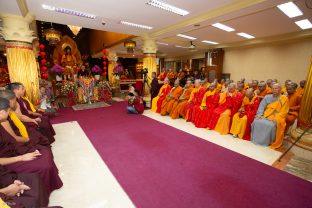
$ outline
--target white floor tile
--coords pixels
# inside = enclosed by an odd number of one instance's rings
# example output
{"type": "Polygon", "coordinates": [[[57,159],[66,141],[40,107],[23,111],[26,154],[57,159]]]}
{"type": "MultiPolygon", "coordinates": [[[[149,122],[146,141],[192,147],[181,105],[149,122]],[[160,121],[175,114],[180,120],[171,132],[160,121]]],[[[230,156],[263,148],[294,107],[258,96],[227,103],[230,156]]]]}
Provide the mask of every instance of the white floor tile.
{"type": "Polygon", "coordinates": [[[76,121],[53,125],[56,132],[56,140],[52,148],[54,155],[56,164],[59,169],[59,173],[64,185],[61,189],[53,192],[50,198],[50,206],[58,205],[67,208],[103,208],[107,207],[112,208],[128,208],[135,207],[99,155],[77,122],[76,121]]]}
{"type": "Polygon", "coordinates": [[[193,123],[187,122],[183,119],[177,119],[173,120],[168,116],[162,116],[149,110],[145,110],[143,115],[163,123],[203,139],[233,151],[264,163],[268,165],[272,165],[279,157],[281,153],[270,148],[256,145],[249,141],[234,138],[230,135],[221,135],[217,132],[201,128],[195,127],[193,123]]]}

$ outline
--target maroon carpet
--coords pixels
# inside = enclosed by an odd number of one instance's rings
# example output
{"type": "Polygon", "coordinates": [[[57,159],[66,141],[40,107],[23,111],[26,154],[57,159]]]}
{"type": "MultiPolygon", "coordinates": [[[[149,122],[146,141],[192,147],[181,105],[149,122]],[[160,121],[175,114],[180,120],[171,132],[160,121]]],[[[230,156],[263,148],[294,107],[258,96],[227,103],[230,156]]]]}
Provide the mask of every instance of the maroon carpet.
{"type": "Polygon", "coordinates": [[[140,115],[128,115],[125,111],[125,103],[115,103],[112,107],[75,112],[70,109],[63,109],[60,113],[61,115],[52,121],[56,123],[77,120],[103,159],[135,205],[139,208],[177,208],[236,207],[250,207],[255,208],[282,207],[297,208],[312,207],[312,183],[308,182],[284,172],[243,156],[191,135],[156,121],[140,115]]]}

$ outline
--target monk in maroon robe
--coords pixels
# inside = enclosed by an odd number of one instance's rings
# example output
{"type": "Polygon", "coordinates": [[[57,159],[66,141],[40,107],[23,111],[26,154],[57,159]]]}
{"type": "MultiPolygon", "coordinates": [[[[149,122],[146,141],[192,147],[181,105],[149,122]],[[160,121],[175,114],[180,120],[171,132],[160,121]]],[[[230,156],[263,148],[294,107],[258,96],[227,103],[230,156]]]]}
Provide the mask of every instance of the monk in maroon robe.
{"type": "Polygon", "coordinates": [[[15,93],[19,106],[21,113],[25,116],[29,118],[26,120],[22,120],[22,117],[21,120],[26,123],[30,123],[27,120],[29,119],[33,119],[37,122],[40,132],[49,139],[50,143],[52,143],[55,141],[54,136],[55,136],[55,132],[49,119],[47,116],[39,116],[39,113],[38,115],[30,114],[31,109],[28,109],[27,106],[30,107],[28,102],[23,97],[25,94],[25,90],[24,86],[20,83],[14,82],[16,83],[11,83],[9,88],[15,93]]]}
{"type": "Polygon", "coordinates": [[[0,198],[12,208],[23,207],[47,207],[49,200],[49,196],[47,192],[45,187],[40,178],[37,174],[29,173],[31,174],[23,173],[16,173],[10,170],[5,167],[0,165],[0,198]]]}
{"type": "MultiPolygon", "coordinates": [[[[34,147],[28,143],[17,143],[15,139],[0,125],[0,165],[3,165],[12,170],[18,173],[34,173],[38,174],[43,181],[46,186],[48,193],[51,193],[53,190],[58,189],[63,185],[61,180],[58,175],[58,170],[53,160],[53,156],[50,148],[39,146],[34,147]]],[[[0,120],[1,122],[5,121],[9,113],[9,101],[3,98],[0,98],[0,120]]]]}

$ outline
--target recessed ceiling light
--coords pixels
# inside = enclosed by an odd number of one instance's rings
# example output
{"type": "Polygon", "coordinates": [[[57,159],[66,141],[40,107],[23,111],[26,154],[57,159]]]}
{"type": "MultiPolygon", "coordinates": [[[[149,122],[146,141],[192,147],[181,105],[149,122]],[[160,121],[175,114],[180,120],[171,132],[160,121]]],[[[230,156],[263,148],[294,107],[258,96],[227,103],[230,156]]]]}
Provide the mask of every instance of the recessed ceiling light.
{"type": "Polygon", "coordinates": [[[297,5],[292,2],[288,2],[288,3],[281,4],[277,6],[280,10],[290,18],[291,18],[303,15],[302,11],[297,7],[297,5]]]}
{"type": "Polygon", "coordinates": [[[304,19],[304,20],[297,21],[295,22],[300,28],[304,30],[304,29],[308,29],[312,28],[312,24],[311,23],[308,19],[304,19]]]}
{"type": "Polygon", "coordinates": [[[238,35],[245,38],[250,39],[256,38],[255,37],[246,33],[242,33],[244,32],[240,33],[237,33],[237,35],[238,35]]]}
{"type": "Polygon", "coordinates": [[[83,12],[73,10],[59,7],[56,7],[48,5],[43,4],[42,7],[44,9],[57,12],[66,14],[76,16],[87,18],[94,19],[96,18],[96,15],[91,14],[83,12]]]}
{"type": "Polygon", "coordinates": [[[224,30],[228,32],[231,32],[236,30],[232,28],[223,24],[219,23],[216,23],[211,25],[222,30],[224,30]]]}
{"type": "Polygon", "coordinates": [[[121,24],[129,26],[141,28],[146,29],[152,30],[150,29],[154,28],[149,26],[133,23],[125,21],[120,21],[121,24]]]}
{"type": "Polygon", "coordinates": [[[215,45],[220,43],[217,42],[210,41],[206,40],[203,40],[202,42],[215,45]]]}
{"type": "Polygon", "coordinates": [[[157,42],[157,44],[164,45],[170,45],[167,43],[157,42]]]}
{"type": "Polygon", "coordinates": [[[174,6],[161,1],[155,0],[150,0],[147,4],[164,10],[174,13],[179,15],[184,16],[189,14],[189,12],[183,9],[178,8],[174,6]]]}
{"type": "Polygon", "coordinates": [[[190,48],[188,47],[177,45],[175,46],[178,48],[190,48]]]}
{"type": "Polygon", "coordinates": [[[189,36],[181,34],[178,34],[177,36],[188,39],[193,40],[195,40],[197,38],[189,36]]]}

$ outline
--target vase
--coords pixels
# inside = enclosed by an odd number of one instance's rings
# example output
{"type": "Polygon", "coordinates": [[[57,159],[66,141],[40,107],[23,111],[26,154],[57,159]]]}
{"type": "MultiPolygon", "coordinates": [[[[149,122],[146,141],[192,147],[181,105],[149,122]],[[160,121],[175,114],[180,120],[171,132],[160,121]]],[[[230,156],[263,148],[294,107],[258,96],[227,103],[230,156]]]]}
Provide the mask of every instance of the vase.
{"type": "Polygon", "coordinates": [[[99,80],[100,78],[100,74],[99,76],[98,74],[94,76],[96,80],[99,80]]]}
{"type": "Polygon", "coordinates": [[[62,77],[58,75],[56,75],[56,81],[62,81],[62,77]]]}

